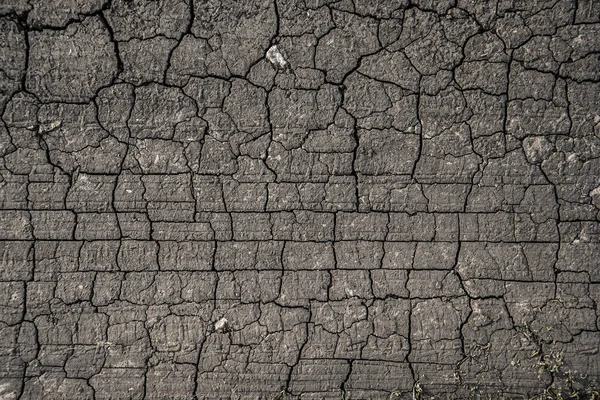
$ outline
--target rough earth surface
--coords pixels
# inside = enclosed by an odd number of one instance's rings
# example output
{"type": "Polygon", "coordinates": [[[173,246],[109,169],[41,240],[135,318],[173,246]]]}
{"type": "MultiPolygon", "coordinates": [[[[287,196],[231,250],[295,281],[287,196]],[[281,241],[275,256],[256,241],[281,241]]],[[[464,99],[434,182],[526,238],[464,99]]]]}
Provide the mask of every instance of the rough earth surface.
{"type": "Polygon", "coordinates": [[[0,399],[455,399],[599,398],[600,365],[600,0],[250,0],[0,0],[0,399]]]}

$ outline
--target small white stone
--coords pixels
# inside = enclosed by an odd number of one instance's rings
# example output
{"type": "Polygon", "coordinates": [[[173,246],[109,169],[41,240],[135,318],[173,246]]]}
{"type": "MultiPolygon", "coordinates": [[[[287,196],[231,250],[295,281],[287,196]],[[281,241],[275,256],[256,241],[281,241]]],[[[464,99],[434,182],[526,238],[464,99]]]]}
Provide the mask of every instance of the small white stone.
{"type": "Polygon", "coordinates": [[[266,54],[266,58],[277,68],[281,69],[285,69],[287,67],[288,63],[281,52],[279,50],[276,45],[272,45],[269,49],[266,54]]]}
{"type": "Polygon", "coordinates": [[[543,137],[527,137],[523,142],[523,146],[527,160],[531,163],[540,163],[551,154],[553,149],[553,145],[547,138],[543,137]]]}
{"type": "Polygon", "coordinates": [[[590,196],[592,200],[592,204],[597,208],[600,209],[600,185],[590,192],[590,196]]]}
{"type": "Polygon", "coordinates": [[[228,327],[228,320],[225,318],[221,318],[220,320],[216,322],[214,326],[215,330],[221,332],[225,331],[228,327]]]}
{"type": "Polygon", "coordinates": [[[62,125],[62,121],[54,121],[47,124],[41,124],[38,128],[38,133],[41,134],[48,133],[53,131],[58,128],[62,125]]]}

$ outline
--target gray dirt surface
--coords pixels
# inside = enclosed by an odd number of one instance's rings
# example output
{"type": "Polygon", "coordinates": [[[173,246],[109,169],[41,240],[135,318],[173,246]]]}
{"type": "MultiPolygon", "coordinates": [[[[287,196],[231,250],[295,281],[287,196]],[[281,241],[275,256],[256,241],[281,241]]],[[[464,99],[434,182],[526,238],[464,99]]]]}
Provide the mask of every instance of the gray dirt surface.
{"type": "Polygon", "coordinates": [[[0,399],[278,399],[598,399],[600,388],[600,0],[0,0],[0,399]]]}

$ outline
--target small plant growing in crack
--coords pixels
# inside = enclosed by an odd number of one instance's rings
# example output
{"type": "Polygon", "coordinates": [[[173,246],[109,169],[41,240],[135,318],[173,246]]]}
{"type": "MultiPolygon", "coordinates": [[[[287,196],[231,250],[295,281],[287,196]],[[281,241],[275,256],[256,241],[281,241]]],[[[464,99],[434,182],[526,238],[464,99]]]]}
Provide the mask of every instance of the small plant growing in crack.
{"type": "Polygon", "coordinates": [[[558,353],[544,354],[540,354],[537,364],[540,368],[540,372],[546,371],[551,373],[555,373],[559,372],[560,367],[564,364],[562,351],[558,353]]]}
{"type": "Polygon", "coordinates": [[[413,386],[412,397],[413,400],[420,400],[424,397],[422,397],[423,389],[419,381],[417,380],[413,386]]]}
{"type": "Polygon", "coordinates": [[[285,395],[287,394],[285,389],[281,390],[281,391],[271,395],[269,398],[269,400],[285,400],[287,396],[285,395]]]}
{"type": "MultiPolygon", "coordinates": [[[[551,374],[552,378],[552,383],[540,393],[530,397],[530,400],[600,400],[600,387],[594,385],[586,381],[587,377],[570,370],[564,370],[565,363],[563,351],[544,353],[543,340],[525,323],[518,331],[525,338],[536,345],[535,351],[528,357],[535,360],[531,368],[537,368],[540,374],[545,372],[551,374]]],[[[546,327],[541,329],[551,330],[551,327],[546,327]]]]}

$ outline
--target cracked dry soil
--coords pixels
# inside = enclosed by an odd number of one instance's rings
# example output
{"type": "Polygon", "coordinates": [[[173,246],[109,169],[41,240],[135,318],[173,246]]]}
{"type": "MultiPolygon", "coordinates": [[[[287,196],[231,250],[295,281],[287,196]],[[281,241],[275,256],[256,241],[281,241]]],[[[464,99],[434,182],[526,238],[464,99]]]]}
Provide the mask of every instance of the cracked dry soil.
{"type": "Polygon", "coordinates": [[[250,0],[0,0],[0,399],[14,399],[598,399],[600,388],[600,0],[250,0]]]}

